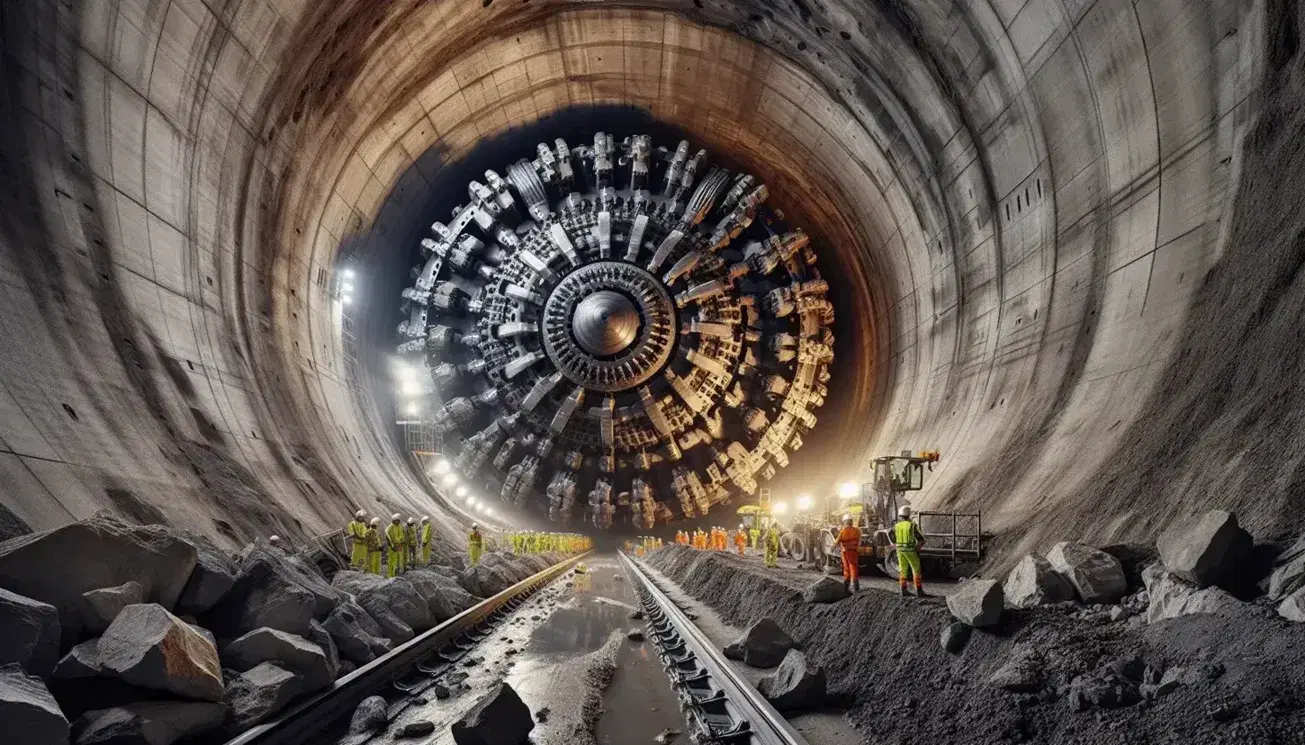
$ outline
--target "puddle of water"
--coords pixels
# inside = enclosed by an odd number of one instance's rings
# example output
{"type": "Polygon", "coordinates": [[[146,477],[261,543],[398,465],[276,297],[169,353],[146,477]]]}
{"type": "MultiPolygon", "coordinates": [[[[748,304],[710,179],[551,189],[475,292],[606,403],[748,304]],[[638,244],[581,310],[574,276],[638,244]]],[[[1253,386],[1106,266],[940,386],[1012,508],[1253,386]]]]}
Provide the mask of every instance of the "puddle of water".
{"type": "Polygon", "coordinates": [[[528,650],[530,654],[545,657],[583,654],[595,651],[603,646],[612,632],[625,627],[629,611],[620,605],[597,602],[593,597],[579,597],[566,606],[559,608],[532,632],[528,650]]]}

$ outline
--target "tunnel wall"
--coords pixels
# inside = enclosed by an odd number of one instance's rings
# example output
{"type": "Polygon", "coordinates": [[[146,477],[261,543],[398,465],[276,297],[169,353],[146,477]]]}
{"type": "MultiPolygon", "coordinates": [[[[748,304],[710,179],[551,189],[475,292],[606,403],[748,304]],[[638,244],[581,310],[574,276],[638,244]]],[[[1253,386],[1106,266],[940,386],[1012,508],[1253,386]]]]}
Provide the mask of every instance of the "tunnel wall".
{"type": "MultiPolygon", "coordinates": [[[[636,105],[758,173],[795,220],[818,235],[840,314],[837,369],[822,422],[776,485],[778,493],[817,492],[863,474],[867,458],[905,448],[944,451],[920,504],[984,509],[986,524],[1032,544],[1071,535],[1099,539],[1150,531],[1177,508],[1219,501],[1134,494],[1106,513],[1087,489],[1105,477],[1172,360],[1206,274],[1222,259],[1243,133],[1256,114],[1263,64],[1264,4],[1234,0],[919,2],[804,0],[800,2],[474,3],[145,0],[67,5],[48,0],[4,9],[6,103],[4,255],[4,409],[0,465],[5,507],[34,529],[53,526],[103,507],[222,533],[233,540],[271,526],[302,536],[330,529],[353,509],[438,511],[450,531],[459,515],[404,462],[390,436],[391,408],[369,375],[383,374],[381,345],[365,346],[359,375],[346,371],[339,305],[330,293],[336,253],[347,244],[364,264],[391,256],[441,169],[483,138],[570,106],[636,105]]],[[[364,322],[392,311],[392,298],[372,298],[354,310],[364,322]]],[[[1282,525],[1280,511],[1252,522],[1262,532],[1282,525]]]]}

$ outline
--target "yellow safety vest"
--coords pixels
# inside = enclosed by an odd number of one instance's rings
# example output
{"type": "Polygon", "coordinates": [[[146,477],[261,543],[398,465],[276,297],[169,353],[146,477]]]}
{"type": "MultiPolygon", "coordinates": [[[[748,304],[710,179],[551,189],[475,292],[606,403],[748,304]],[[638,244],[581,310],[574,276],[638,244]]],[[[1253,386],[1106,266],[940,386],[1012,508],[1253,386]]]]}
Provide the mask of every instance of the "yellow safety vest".
{"type": "Polygon", "coordinates": [[[366,532],[368,528],[367,524],[354,520],[349,523],[346,531],[348,536],[361,539],[365,538],[366,532]]]}
{"type": "Polygon", "coordinates": [[[432,527],[430,523],[426,523],[421,526],[420,535],[420,542],[423,547],[431,542],[431,535],[432,527]]]}
{"type": "Polygon", "coordinates": [[[909,520],[902,520],[894,525],[894,535],[896,547],[898,551],[916,552],[918,547],[917,542],[918,529],[916,525],[909,520]]]}
{"type": "Polygon", "coordinates": [[[478,547],[482,545],[483,538],[480,533],[473,531],[468,535],[468,543],[469,547],[473,546],[478,547]]]}
{"type": "Polygon", "coordinates": [[[399,548],[406,545],[406,531],[403,525],[393,523],[386,528],[385,534],[390,548],[399,548]]]}

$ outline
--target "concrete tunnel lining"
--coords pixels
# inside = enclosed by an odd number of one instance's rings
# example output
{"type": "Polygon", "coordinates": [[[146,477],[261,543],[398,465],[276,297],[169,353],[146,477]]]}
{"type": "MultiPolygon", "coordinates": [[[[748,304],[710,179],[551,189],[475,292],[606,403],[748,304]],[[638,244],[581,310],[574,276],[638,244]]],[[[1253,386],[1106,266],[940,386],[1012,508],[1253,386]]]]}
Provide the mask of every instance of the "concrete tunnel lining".
{"type": "MultiPolygon", "coordinates": [[[[848,478],[847,442],[862,456],[929,447],[944,451],[922,503],[985,509],[985,524],[1031,546],[1066,537],[1103,540],[1152,532],[1174,513],[1166,502],[1103,515],[1079,495],[1104,471],[1173,355],[1201,277],[1222,257],[1221,220],[1232,202],[1240,137],[1254,116],[1262,67],[1262,2],[983,2],[629,3],[598,8],[585,3],[296,3],[261,0],[86,3],[71,9],[52,0],[3,14],[10,122],[4,157],[17,174],[6,186],[4,329],[13,351],[0,363],[6,394],[1,464],[7,509],[33,529],[54,527],[104,506],[214,533],[234,543],[270,524],[294,536],[317,534],[341,524],[354,507],[423,511],[435,492],[406,465],[390,435],[388,402],[345,370],[338,306],[324,289],[342,243],[369,229],[379,253],[405,213],[439,177],[425,152],[451,163],[483,139],[571,105],[636,105],[752,168],[820,239],[845,297],[837,369],[825,420],[776,489],[815,488],[848,478]]],[[[1246,521],[1255,531],[1280,532],[1296,517],[1267,508],[1246,521]]]]}

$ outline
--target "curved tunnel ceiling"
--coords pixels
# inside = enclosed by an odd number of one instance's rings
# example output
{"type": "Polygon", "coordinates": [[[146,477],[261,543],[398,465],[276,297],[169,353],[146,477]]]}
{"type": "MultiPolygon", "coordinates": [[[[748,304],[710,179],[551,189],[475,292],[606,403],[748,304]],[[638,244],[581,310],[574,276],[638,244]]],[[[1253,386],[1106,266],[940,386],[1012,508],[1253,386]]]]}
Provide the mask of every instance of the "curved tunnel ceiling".
{"type": "MultiPolygon", "coordinates": [[[[1238,0],[1095,0],[689,2],[320,2],[185,0],[67,4],[49,0],[4,8],[6,107],[4,147],[3,440],[4,517],[39,530],[106,508],[222,534],[233,543],[271,526],[295,536],[326,532],[354,509],[428,511],[449,531],[466,516],[411,468],[393,435],[386,348],[395,320],[390,296],[356,304],[344,335],[336,281],[342,255],[360,271],[361,292],[380,291],[429,224],[443,176],[483,143],[576,107],[632,107],[758,176],[795,224],[818,236],[840,324],[828,413],[775,490],[819,492],[861,474],[868,457],[905,449],[943,451],[919,504],[984,509],[984,524],[1027,545],[1069,536],[1101,540],[1152,533],[1175,513],[1204,505],[1257,506],[1248,527],[1273,534],[1301,521],[1288,496],[1229,492],[1235,480],[1197,475],[1240,452],[1218,426],[1238,412],[1222,403],[1185,416],[1202,392],[1267,396],[1185,377],[1226,371],[1227,357],[1210,352],[1220,334],[1210,282],[1239,268],[1234,221],[1243,135],[1255,122],[1276,68],[1274,39],[1295,21],[1238,0]]],[[[1263,444],[1268,430],[1241,427],[1242,445],[1263,444]]]]}

